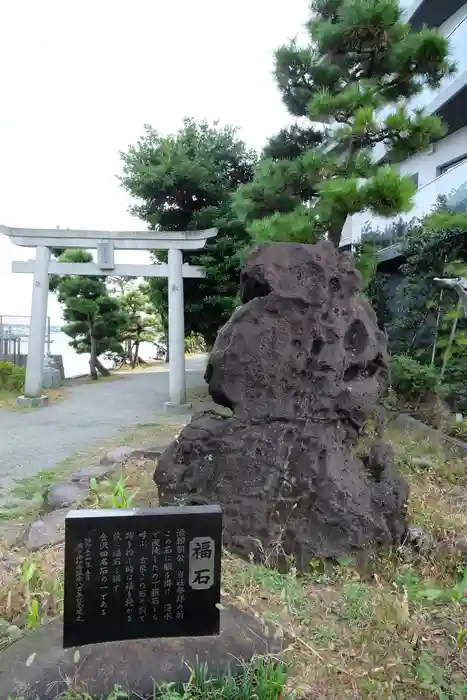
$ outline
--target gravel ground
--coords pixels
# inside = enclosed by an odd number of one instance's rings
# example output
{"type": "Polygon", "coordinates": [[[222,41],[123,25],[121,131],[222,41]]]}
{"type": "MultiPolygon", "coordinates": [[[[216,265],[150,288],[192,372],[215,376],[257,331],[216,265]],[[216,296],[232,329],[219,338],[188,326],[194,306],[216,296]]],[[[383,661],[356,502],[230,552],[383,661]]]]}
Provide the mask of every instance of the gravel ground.
{"type": "MultiPolygon", "coordinates": [[[[121,380],[93,383],[73,386],[68,389],[69,394],[65,400],[41,409],[19,412],[0,409],[0,503],[18,479],[34,475],[45,469],[52,469],[57,463],[96,442],[117,436],[121,430],[130,429],[138,424],[156,422],[156,418],[163,410],[163,403],[168,397],[168,370],[165,366],[126,376],[121,380]]],[[[193,389],[202,385],[205,360],[202,356],[187,358],[187,389],[193,389]]]]}

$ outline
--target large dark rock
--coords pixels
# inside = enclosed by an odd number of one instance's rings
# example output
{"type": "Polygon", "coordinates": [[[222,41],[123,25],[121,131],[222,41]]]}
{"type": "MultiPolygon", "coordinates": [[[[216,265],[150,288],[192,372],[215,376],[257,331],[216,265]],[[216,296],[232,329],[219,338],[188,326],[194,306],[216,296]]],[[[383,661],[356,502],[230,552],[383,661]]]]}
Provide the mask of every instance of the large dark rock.
{"type": "Polygon", "coordinates": [[[364,460],[355,457],[353,447],[388,378],[385,335],[378,329],[373,309],[358,296],[360,280],[348,254],[337,252],[331,244],[322,241],[316,245],[274,244],[263,245],[251,254],[241,276],[241,296],[244,303],[219,332],[205,373],[211,395],[217,403],[232,409],[233,416],[226,418],[210,412],[196,416],[160,458],[155,475],[162,504],[192,500],[217,502],[224,508],[224,545],[238,554],[281,562],[291,554],[301,570],[315,557],[335,558],[374,544],[399,543],[406,529],[405,514],[408,488],[394,470],[391,449],[378,440],[364,460]]]}

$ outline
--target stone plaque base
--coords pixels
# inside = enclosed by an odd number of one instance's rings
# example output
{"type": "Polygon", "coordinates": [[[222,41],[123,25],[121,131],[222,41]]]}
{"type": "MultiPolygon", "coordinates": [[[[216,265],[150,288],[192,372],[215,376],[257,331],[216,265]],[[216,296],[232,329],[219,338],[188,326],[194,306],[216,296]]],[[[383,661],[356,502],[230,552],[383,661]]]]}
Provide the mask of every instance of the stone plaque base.
{"type": "Polygon", "coordinates": [[[17,404],[21,406],[30,408],[33,407],[39,407],[44,406],[48,404],[48,396],[44,395],[39,397],[29,397],[22,395],[17,398],[17,404]]]}
{"type": "Polygon", "coordinates": [[[229,666],[232,672],[240,670],[242,662],[249,662],[255,655],[276,654],[282,650],[283,643],[281,639],[276,639],[272,628],[266,630],[254,616],[226,605],[221,611],[221,635],[215,637],[156,639],[106,643],[79,647],[79,659],[74,648],[63,650],[62,645],[62,624],[58,621],[29,633],[0,654],[0,698],[20,697],[24,700],[51,700],[67,689],[65,677],[73,679],[73,688],[77,691],[87,692],[93,697],[106,697],[117,684],[133,693],[132,698],[153,698],[154,683],[174,682],[178,683],[187,682],[190,674],[189,667],[207,663],[210,671],[214,676],[221,676],[229,666]],[[34,654],[33,663],[25,664],[34,654]]]}
{"type": "Polygon", "coordinates": [[[177,414],[185,414],[190,412],[192,408],[192,404],[190,403],[180,404],[176,404],[168,401],[164,403],[164,408],[165,412],[177,414]]]}

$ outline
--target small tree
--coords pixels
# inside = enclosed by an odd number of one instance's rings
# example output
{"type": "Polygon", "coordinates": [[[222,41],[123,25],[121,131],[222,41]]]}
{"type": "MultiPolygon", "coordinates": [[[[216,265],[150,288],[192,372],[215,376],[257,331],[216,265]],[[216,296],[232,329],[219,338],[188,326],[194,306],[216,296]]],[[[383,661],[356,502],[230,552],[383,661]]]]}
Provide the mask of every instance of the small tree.
{"type": "MultiPolygon", "coordinates": [[[[239,251],[250,239],[245,227],[231,211],[231,197],[239,185],[251,180],[256,157],[237,136],[237,130],[231,126],[221,127],[216,123],[212,126],[187,119],[179,133],[165,136],[148,126],[138,144],[122,154],[123,170],[122,184],[128,192],[140,202],[132,208],[133,213],[150,224],[152,228],[175,231],[215,227],[219,229],[217,237],[208,241],[205,249],[196,253],[184,255],[184,261],[203,267],[206,273],[206,279],[184,279],[184,285],[186,334],[202,334],[208,345],[212,344],[220,326],[227,321],[235,307],[238,286],[239,266],[239,251]]],[[[166,332],[168,327],[167,280],[152,278],[149,282],[153,304],[159,312],[166,332]]],[[[155,251],[154,262],[167,260],[167,252],[155,251]]]]}
{"type": "Polygon", "coordinates": [[[432,140],[441,137],[444,131],[438,116],[425,116],[421,110],[411,111],[402,104],[378,114],[386,106],[408,100],[422,91],[425,85],[436,89],[444,76],[455,70],[448,58],[448,41],[439,31],[425,28],[416,32],[403,22],[398,0],[312,0],[308,26],[310,45],[301,48],[294,41],[276,51],[275,75],[285,103],[291,114],[309,122],[303,127],[296,125],[271,141],[252,182],[239,188],[236,199],[236,211],[249,225],[250,232],[257,241],[271,240],[312,242],[325,234],[338,247],[347,216],[367,210],[384,217],[410,210],[415,187],[410,177],[401,177],[390,164],[427,148],[432,140]],[[378,164],[371,151],[379,144],[386,148],[385,164],[378,164]]]}
{"type": "Polygon", "coordinates": [[[147,295],[142,287],[124,292],[119,299],[122,311],[125,315],[125,323],[121,331],[120,338],[125,348],[125,354],[132,368],[141,362],[139,355],[140,346],[142,342],[154,342],[156,333],[162,331],[162,325],[159,316],[155,313],[147,295]]]}
{"type": "MultiPolygon", "coordinates": [[[[110,373],[99,361],[99,356],[106,352],[122,352],[122,348],[118,340],[119,334],[125,322],[125,317],[116,298],[110,296],[104,278],[73,275],[57,276],[51,278],[50,286],[52,291],[56,291],[59,303],[63,305],[63,316],[65,323],[63,331],[72,338],[70,344],[79,354],[90,353],[89,364],[91,377],[97,381],[99,374],[106,376],[110,373]]],[[[61,253],[58,262],[92,262],[92,255],[84,250],[68,249],[61,253]]]]}
{"type": "Polygon", "coordinates": [[[118,295],[122,295],[127,292],[132,291],[138,288],[138,284],[136,279],[127,277],[117,276],[111,276],[106,277],[106,283],[108,288],[111,293],[118,295]]]}

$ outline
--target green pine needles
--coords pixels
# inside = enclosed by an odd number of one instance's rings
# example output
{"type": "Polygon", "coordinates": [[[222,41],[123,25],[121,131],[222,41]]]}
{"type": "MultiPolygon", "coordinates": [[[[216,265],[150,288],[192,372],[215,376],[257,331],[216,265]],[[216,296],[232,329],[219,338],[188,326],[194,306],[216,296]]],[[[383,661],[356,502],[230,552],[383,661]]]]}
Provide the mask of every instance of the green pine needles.
{"type": "Polygon", "coordinates": [[[427,86],[436,88],[445,76],[454,72],[455,66],[448,58],[448,41],[439,31],[425,28],[415,32],[403,20],[398,0],[313,0],[308,23],[309,44],[303,47],[294,41],[277,49],[275,61],[275,78],[290,114],[301,120],[271,139],[252,182],[240,186],[235,198],[235,209],[256,242],[269,240],[312,242],[326,235],[338,247],[347,216],[366,210],[382,216],[392,216],[410,209],[416,187],[410,178],[400,176],[393,164],[427,148],[431,142],[443,136],[444,128],[438,116],[426,115],[419,109],[411,110],[409,101],[427,86]]]}

